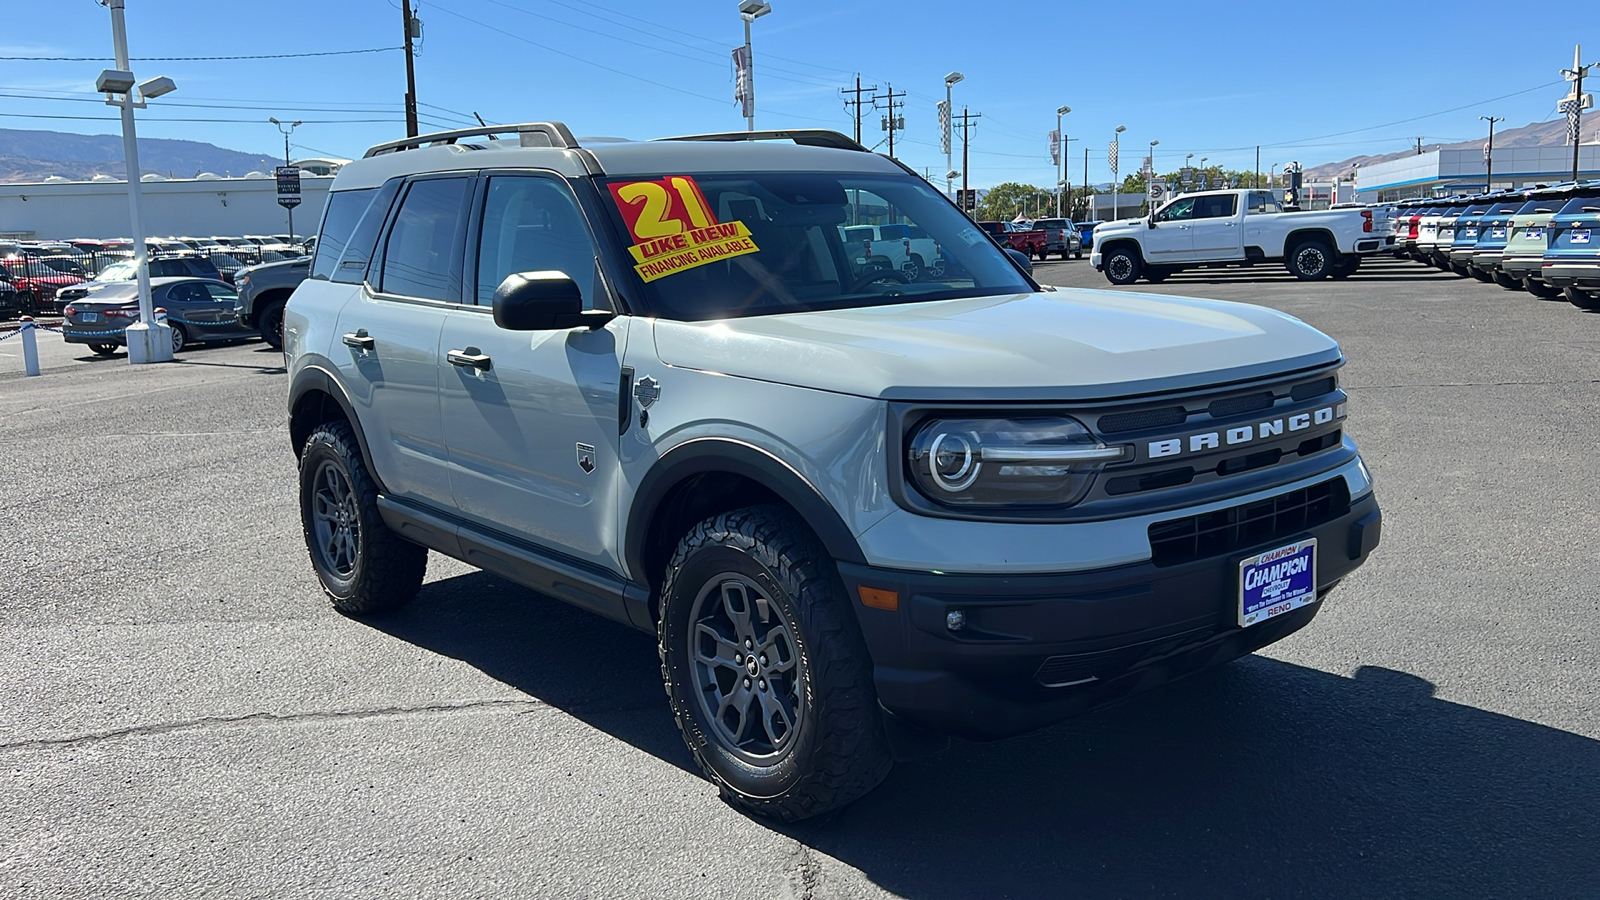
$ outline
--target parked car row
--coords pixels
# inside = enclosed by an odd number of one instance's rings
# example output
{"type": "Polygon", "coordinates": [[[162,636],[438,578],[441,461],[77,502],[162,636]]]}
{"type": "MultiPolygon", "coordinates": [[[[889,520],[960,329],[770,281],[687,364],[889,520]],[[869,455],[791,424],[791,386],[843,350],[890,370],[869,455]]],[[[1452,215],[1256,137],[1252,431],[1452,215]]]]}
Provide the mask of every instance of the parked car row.
{"type": "MultiPolygon", "coordinates": [[[[239,294],[230,286],[216,278],[186,277],[152,277],[151,286],[153,307],[166,309],[174,353],[196,343],[239,340],[255,336],[257,331],[234,314],[239,294]]],[[[64,309],[66,342],[86,345],[97,354],[109,356],[126,343],[124,332],[126,327],[141,320],[137,287],[131,280],[108,285],[88,296],[68,303],[64,309]]]]}
{"type": "Polygon", "coordinates": [[[1507,289],[1521,289],[1547,300],[1563,296],[1581,309],[1600,310],[1600,181],[1566,183],[1476,196],[1408,201],[1395,205],[1392,220],[1395,255],[1500,284],[1507,289]]]}
{"type": "MultiPolygon", "coordinates": [[[[80,239],[67,241],[0,242],[0,319],[22,315],[59,313],[67,302],[82,298],[108,284],[135,279],[132,242],[126,239],[96,240],[80,239]]],[[[151,277],[191,276],[218,279],[231,284],[238,271],[249,266],[303,258],[310,253],[311,242],[292,241],[288,235],[194,238],[148,238],[146,242],[151,277]]]]}

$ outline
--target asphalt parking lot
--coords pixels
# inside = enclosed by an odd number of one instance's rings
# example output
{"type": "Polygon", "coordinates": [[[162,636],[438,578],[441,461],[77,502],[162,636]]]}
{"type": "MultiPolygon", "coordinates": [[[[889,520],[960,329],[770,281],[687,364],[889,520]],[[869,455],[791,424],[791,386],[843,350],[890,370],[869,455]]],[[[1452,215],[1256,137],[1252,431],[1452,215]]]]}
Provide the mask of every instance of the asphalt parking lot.
{"type": "MultiPolygon", "coordinates": [[[[1285,641],[1215,672],[1044,731],[997,744],[958,743],[940,755],[901,764],[880,789],[832,819],[776,828],[727,808],[696,773],[667,713],[653,639],[437,556],[418,601],[399,613],[360,622],[337,615],[324,602],[299,537],[294,464],[283,425],[283,360],[258,342],[188,351],[175,364],[137,368],[44,338],[42,378],[21,378],[20,340],[0,342],[0,445],[4,450],[0,575],[0,896],[1041,897],[1575,897],[1600,892],[1600,315],[1406,263],[1378,262],[1344,282],[1298,283],[1276,268],[1186,273],[1135,290],[1258,302],[1297,316],[1338,338],[1347,353],[1352,435],[1361,443],[1385,511],[1384,542],[1370,563],[1331,595],[1315,623],[1285,641]]],[[[1108,288],[1085,260],[1039,264],[1039,279],[1062,286],[1108,288]]]]}

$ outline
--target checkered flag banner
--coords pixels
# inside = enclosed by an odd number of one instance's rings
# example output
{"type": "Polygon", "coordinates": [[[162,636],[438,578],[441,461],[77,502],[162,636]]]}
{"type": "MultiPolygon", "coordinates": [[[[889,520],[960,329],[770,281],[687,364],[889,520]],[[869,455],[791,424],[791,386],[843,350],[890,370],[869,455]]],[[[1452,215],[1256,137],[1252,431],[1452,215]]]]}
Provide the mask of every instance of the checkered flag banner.
{"type": "Polygon", "coordinates": [[[1113,139],[1108,148],[1108,162],[1114,180],[1118,174],[1119,150],[1119,144],[1117,140],[1113,139]]]}
{"type": "Polygon", "coordinates": [[[1567,139],[1569,145],[1576,145],[1579,141],[1579,136],[1581,101],[1578,97],[1568,97],[1558,103],[1558,111],[1567,116],[1567,139]]]}
{"type": "Polygon", "coordinates": [[[941,132],[941,152],[951,153],[952,130],[951,113],[950,105],[945,101],[938,101],[938,115],[941,132]]]}
{"type": "Polygon", "coordinates": [[[1050,156],[1053,165],[1059,166],[1060,160],[1060,132],[1056,130],[1049,131],[1049,146],[1050,156]]]}

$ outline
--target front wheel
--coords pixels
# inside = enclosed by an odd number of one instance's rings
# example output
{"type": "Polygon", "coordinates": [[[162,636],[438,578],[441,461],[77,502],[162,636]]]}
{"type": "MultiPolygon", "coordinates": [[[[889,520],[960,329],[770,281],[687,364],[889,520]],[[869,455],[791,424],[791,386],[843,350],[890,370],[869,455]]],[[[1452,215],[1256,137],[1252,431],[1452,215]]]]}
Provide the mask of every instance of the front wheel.
{"type": "Polygon", "coordinates": [[[188,337],[182,325],[168,322],[172,350],[175,354],[183,350],[188,343],[188,337]]]}
{"type": "Polygon", "coordinates": [[[300,459],[300,496],[303,533],[314,569],[335,609],[349,615],[371,614],[397,608],[412,599],[422,585],[427,559],[427,549],[402,539],[387,528],[377,507],[377,490],[350,426],[342,421],[320,425],[307,440],[300,459]]]}
{"type": "Polygon", "coordinates": [[[1326,243],[1318,240],[1308,240],[1297,245],[1288,256],[1286,267],[1290,273],[1300,280],[1319,280],[1329,275],[1334,265],[1333,253],[1326,243]]]}
{"type": "Polygon", "coordinates": [[[1137,282],[1143,267],[1142,261],[1137,252],[1126,246],[1114,249],[1105,254],[1102,265],[1108,281],[1115,285],[1128,285],[1137,282]]]}
{"type": "Polygon", "coordinates": [[[259,332],[263,340],[274,350],[281,350],[283,346],[283,331],[285,303],[281,301],[269,304],[260,310],[258,317],[259,332]]]}
{"type": "Polygon", "coordinates": [[[893,762],[877,709],[870,658],[831,558],[803,522],[783,506],[760,506],[724,513],[700,523],[681,540],[666,570],[658,635],[663,678],[675,721],[699,767],[731,804],[753,813],[789,822],[840,808],[872,790],[887,774],[893,762]]]}

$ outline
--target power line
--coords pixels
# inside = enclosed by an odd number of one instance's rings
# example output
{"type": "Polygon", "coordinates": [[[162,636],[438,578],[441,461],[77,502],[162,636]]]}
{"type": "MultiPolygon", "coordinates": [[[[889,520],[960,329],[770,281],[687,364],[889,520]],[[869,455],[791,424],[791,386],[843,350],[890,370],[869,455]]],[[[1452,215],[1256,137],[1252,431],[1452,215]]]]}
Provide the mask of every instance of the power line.
{"type": "MultiPolygon", "coordinates": [[[[261,120],[257,118],[242,119],[214,118],[197,118],[141,116],[139,121],[162,122],[218,123],[260,124],[261,120]]],[[[115,116],[87,116],[13,113],[0,113],[0,117],[55,120],[78,120],[116,122],[119,118],[115,116]]],[[[400,119],[334,119],[332,120],[302,120],[303,124],[350,124],[391,123],[404,120],[400,119]]]]}
{"type": "MultiPolygon", "coordinates": [[[[139,62],[239,61],[248,60],[283,59],[337,56],[386,52],[402,49],[400,46],[349,50],[296,53],[251,55],[184,57],[131,57],[130,61],[139,62]]],[[[0,61],[102,62],[116,62],[111,58],[22,56],[0,56],[0,61]]]]}
{"type": "Polygon", "coordinates": [[[862,88],[861,79],[857,74],[854,88],[845,87],[839,89],[841,94],[853,94],[855,98],[845,100],[844,103],[847,108],[853,107],[854,131],[855,140],[858,144],[862,141],[861,124],[863,107],[867,106],[869,102],[862,99],[862,93],[875,91],[879,88],[875,85],[866,88],[862,88]]]}

